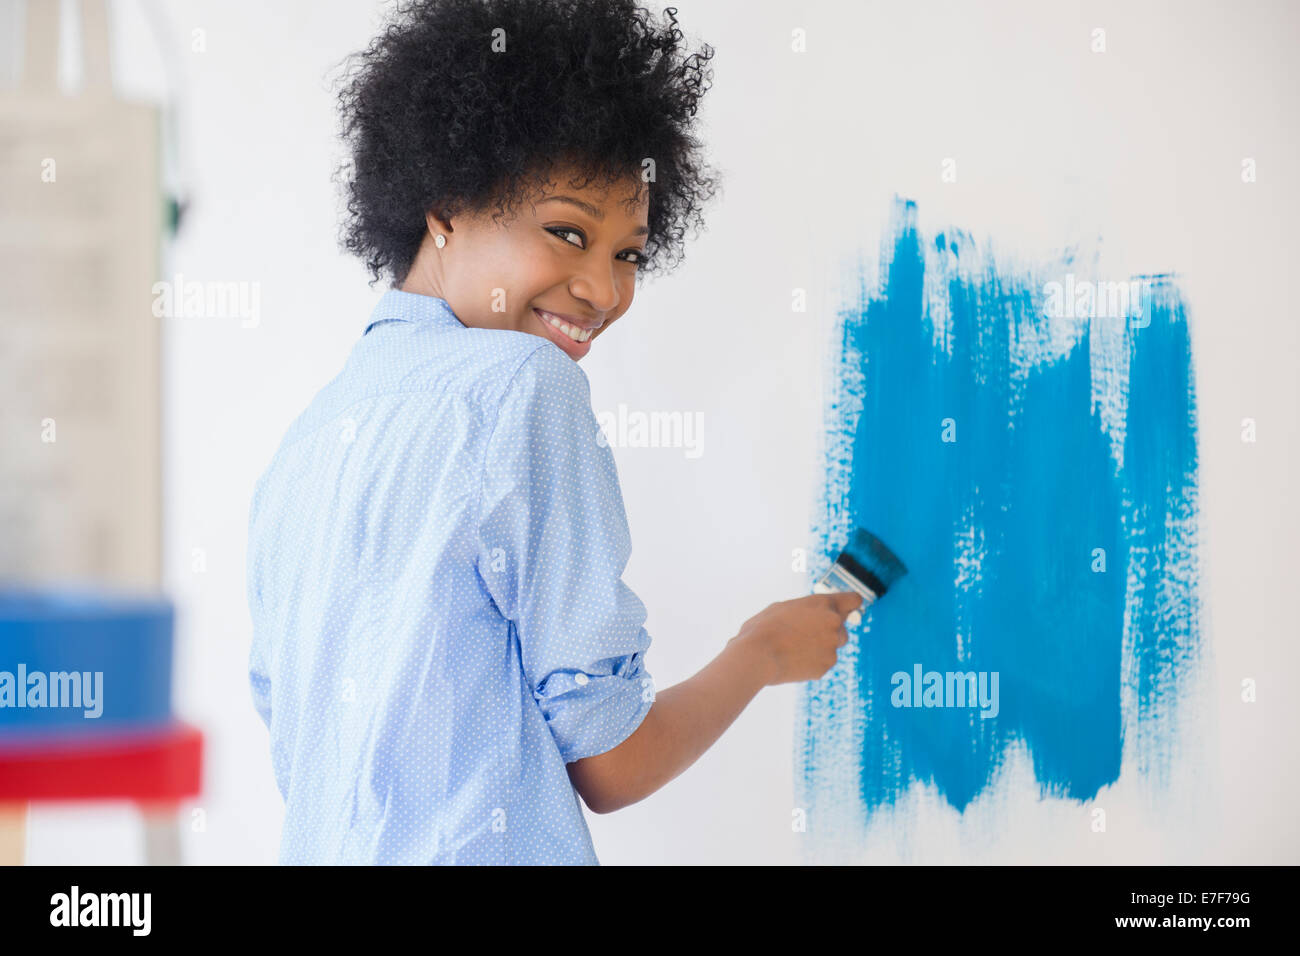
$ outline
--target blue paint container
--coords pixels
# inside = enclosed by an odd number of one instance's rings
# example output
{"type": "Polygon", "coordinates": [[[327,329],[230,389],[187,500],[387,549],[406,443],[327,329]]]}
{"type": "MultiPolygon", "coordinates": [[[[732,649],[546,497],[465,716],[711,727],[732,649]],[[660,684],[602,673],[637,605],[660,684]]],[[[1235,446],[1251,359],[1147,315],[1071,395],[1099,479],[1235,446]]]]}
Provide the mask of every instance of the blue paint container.
{"type": "Polygon", "coordinates": [[[173,605],[162,596],[131,594],[92,587],[44,588],[0,586],[0,741],[39,734],[80,735],[143,729],[171,722],[171,684],[174,619],[173,605]]]}

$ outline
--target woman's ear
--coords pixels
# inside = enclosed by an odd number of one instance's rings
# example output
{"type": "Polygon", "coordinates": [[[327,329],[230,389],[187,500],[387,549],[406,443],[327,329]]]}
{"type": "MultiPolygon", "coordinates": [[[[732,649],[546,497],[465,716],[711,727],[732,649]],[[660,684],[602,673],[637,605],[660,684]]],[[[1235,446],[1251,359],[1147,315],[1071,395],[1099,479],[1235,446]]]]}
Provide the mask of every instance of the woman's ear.
{"type": "Polygon", "coordinates": [[[436,207],[426,211],[426,226],[431,236],[444,235],[449,237],[453,231],[450,220],[445,212],[436,207]]]}

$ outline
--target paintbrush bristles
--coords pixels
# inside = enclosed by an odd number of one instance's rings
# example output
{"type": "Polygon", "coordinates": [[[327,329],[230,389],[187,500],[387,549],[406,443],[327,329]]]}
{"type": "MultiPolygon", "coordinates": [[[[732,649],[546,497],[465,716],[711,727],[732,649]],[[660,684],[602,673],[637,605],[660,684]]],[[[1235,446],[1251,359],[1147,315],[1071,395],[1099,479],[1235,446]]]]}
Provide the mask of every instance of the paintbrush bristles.
{"type": "Polygon", "coordinates": [[[864,529],[859,528],[854,531],[847,546],[836,562],[863,579],[865,584],[882,596],[894,582],[908,572],[907,568],[899,558],[877,537],[864,529]]]}

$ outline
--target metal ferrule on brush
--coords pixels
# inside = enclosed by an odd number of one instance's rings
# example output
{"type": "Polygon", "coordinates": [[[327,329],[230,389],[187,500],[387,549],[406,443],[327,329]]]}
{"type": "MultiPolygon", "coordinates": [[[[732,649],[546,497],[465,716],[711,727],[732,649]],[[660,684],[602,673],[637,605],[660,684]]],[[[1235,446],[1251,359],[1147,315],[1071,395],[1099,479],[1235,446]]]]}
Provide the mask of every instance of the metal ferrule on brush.
{"type": "Polygon", "coordinates": [[[815,593],[827,593],[849,591],[857,593],[863,597],[863,606],[867,606],[876,600],[879,595],[855,576],[836,563],[831,566],[813,588],[815,593]]]}
{"type": "Polygon", "coordinates": [[[877,598],[877,594],[855,576],[847,571],[838,563],[834,563],[822,577],[813,585],[814,593],[832,593],[850,591],[857,593],[862,597],[862,605],[847,616],[847,622],[855,626],[860,623],[862,609],[871,605],[877,598]]]}

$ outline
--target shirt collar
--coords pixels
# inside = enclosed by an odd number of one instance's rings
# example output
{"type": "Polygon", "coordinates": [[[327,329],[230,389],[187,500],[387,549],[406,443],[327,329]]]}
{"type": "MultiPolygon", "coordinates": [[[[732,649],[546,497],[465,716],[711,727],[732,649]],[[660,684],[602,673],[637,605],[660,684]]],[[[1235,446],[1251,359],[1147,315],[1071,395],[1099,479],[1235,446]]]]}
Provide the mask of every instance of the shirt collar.
{"type": "Polygon", "coordinates": [[[444,325],[464,326],[444,299],[395,289],[390,289],[384,293],[372,312],[369,323],[366,327],[363,336],[378,324],[385,322],[427,322],[444,325]]]}

